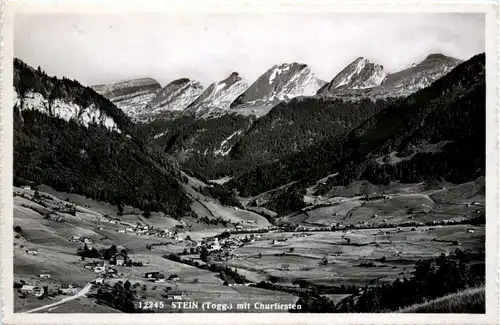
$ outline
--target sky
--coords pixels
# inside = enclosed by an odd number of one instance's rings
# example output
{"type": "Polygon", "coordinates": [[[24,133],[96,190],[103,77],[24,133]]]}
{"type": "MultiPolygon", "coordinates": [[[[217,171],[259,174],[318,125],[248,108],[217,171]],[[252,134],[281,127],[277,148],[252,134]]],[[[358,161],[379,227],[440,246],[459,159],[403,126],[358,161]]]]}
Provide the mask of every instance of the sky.
{"type": "Polygon", "coordinates": [[[188,78],[200,81],[205,86],[224,79],[234,70],[250,84],[275,64],[294,62],[306,63],[319,78],[329,81],[348,64],[360,56],[382,65],[390,72],[396,72],[424,59],[429,53],[441,53],[465,60],[474,55],[485,51],[485,24],[484,13],[421,13],[417,14],[403,13],[382,14],[350,13],[232,14],[108,14],[40,14],[23,14],[15,15],[14,30],[14,55],[35,68],[39,66],[50,75],[75,79],[87,86],[143,77],[155,78],[162,86],[177,78],[188,78]]]}

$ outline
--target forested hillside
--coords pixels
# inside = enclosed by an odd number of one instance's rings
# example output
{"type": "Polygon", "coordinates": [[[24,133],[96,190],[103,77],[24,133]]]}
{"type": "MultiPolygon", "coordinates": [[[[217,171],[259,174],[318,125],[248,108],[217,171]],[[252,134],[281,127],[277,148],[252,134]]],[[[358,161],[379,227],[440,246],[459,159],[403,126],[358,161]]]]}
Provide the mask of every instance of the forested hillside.
{"type": "Polygon", "coordinates": [[[485,86],[484,65],[485,57],[482,53],[461,64],[445,76],[426,88],[408,97],[403,101],[392,105],[370,118],[357,128],[349,132],[327,138],[296,154],[290,155],[278,161],[256,169],[231,181],[229,185],[238,189],[243,196],[259,193],[293,181],[314,181],[334,172],[341,172],[326,187],[336,184],[345,184],[360,179],[368,179],[373,182],[380,183],[396,180],[407,181],[419,181],[427,179],[444,179],[454,182],[461,182],[474,179],[484,174],[485,164],[485,131],[484,127],[485,109],[485,86]]]}
{"type": "Polygon", "coordinates": [[[382,100],[374,101],[367,99],[352,101],[337,99],[325,98],[319,97],[307,97],[295,99],[287,103],[283,102],[274,107],[269,113],[256,121],[231,151],[231,158],[246,164],[250,163],[252,168],[280,159],[287,155],[301,151],[313,145],[322,139],[330,136],[334,136],[355,128],[368,118],[386,108],[392,102],[382,100]]]}
{"type": "Polygon", "coordinates": [[[195,119],[191,117],[184,117],[171,121],[164,120],[142,125],[139,127],[149,133],[149,138],[152,144],[170,154],[178,159],[184,168],[192,170],[205,175],[208,179],[213,179],[220,175],[226,175],[231,171],[237,171],[245,167],[237,161],[233,161],[229,159],[229,152],[232,147],[252,124],[254,118],[246,116],[234,114],[226,114],[219,117],[207,119],[195,119]]]}
{"type": "Polygon", "coordinates": [[[49,106],[56,101],[61,105],[77,104],[81,110],[65,119],[53,115],[50,109],[29,109],[22,105],[14,106],[14,181],[16,185],[28,183],[49,185],[57,190],[76,193],[117,205],[130,205],[148,211],[162,211],[175,217],[181,217],[189,208],[189,201],[180,182],[182,178],[178,164],[173,158],[148,146],[137,136],[140,134],[122,111],[113,104],[90,88],[65,78],[48,77],[41,69],[35,70],[19,60],[14,59],[14,86],[21,100],[33,100],[33,97],[23,98],[27,93],[40,94],[43,98],[48,99],[49,106]],[[122,132],[116,132],[99,123],[90,121],[87,126],[79,120],[79,114],[89,106],[113,119],[122,132]]]}

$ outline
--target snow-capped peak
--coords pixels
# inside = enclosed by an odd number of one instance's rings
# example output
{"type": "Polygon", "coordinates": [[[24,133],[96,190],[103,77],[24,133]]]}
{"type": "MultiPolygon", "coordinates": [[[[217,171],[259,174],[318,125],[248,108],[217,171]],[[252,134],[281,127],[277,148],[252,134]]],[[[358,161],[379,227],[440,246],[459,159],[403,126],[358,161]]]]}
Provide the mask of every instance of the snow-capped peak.
{"type": "Polygon", "coordinates": [[[151,78],[138,78],[140,79],[127,80],[109,84],[97,85],[91,87],[101,95],[107,98],[125,113],[131,117],[134,117],[138,114],[140,114],[149,101],[156,96],[161,89],[160,84],[155,80],[151,78]]]}
{"type": "Polygon", "coordinates": [[[284,63],[282,64],[273,66],[262,75],[240,96],[230,106],[234,108],[240,105],[257,105],[261,106],[265,103],[275,104],[277,101],[284,100],[299,96],[305,96],[314,95],[318,89],[322,87],[326,82],[319,79],[315,76],[307,65],[298,63],[284,63]]]}
{"type": "Polygon", "coordinates": [[[332,79],[330,83],[321,90],[321,92],[326,91],[333,91],[336,89],[362,89],[371,88],[380,85],[387,75],[387,73],[382,65],[376,64],[363,57],[359,57],[351,63],[332,79]]]}
{"type": "Polygon", "coordinates": [[[237,72],[233,72],[225,79],[219,82],[211,84],[196,100],[189,105],[185,111],[186,114],[193,114],[197,116],[210,113],[215,110],[227,110],[232,102],[248,88],[248,84],[241,78],[237,72]]]}
{"type": "Polygon", "coordinates": [[[202,86],[198,81],[182,78],[183,79],[178,79],[171,82],[167,85],[148,103],[143,112],[138,118],[142,119],[147,118],[151,118],[152,116],[160,114],[164,112],[182,112],[200,95],[203,90],[202,86]]]}

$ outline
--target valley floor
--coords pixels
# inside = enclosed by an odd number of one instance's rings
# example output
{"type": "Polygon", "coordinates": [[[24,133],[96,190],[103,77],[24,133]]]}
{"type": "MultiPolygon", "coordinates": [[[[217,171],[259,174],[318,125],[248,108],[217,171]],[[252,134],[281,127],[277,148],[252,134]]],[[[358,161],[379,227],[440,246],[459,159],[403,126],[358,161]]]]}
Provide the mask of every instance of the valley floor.
{"type": "MultiPolygon", "coordinates": [[[[199,266],[204,264],[198,254],[191,254],[191,248],[204,238],[219,234],[226,230],[235,231],[234,226],[206,228],[192,220],[186,221],[178,234],[171,238],[140,234],[129,230],[129,224],[140,223],[152,229],[175,228],[179,221],[154,215],[148,220],[131,208],[119,217],[115,207],[71,194],[60,193],[44,187],[36,193],[30,189],[14,188],[14,223],[16,234],[14,241],[14,282],[27,285],[45,287],[50,294],[40,299],[20,288],[14,289],[15,312],[74,313],[119,312],[97,302],[95,296],[98,290],[112,287],[116,283],[129,281],[137,294],[136,305],[150,301],[164,303],[143,312],[218,312],[232,304],[233,311],[250,312],[287,312],[288,310],[259,310],[254,307],[256,303],[293,305],[298,301],[301,290],[295,281],[304,280],[312,284],[335,288],[341,285],[361,288],[367,285],[389,283],[398,278],[410,277],[418,260],[436,257],[443,253],[447,254],[458,249],[478,255],[477,260],[471,260],[470,264],[484,264],[485,240],[485,224],[472,225],[467,221],[484,212],[484,194],[472,182],[447,188],[423,191],[416,185],[399,186],[387,198],[369,201],[363,196],[342,196],[337,193],[315,197],[310,190],[306,197],[313,204],[307,210],[284,217],[284,223],[296,227],[294,231],[284,231],[271,226],[264,218],[255,213],[223,206],[200,196],[197,209],[210,211],[211,216],[250,222],[246,224],[244,233],[230,235],[245,243],[231,249],[231,257],[226,261],[209,258],[210,263],[226,266],[255,284],[264,281],[274,283],[274,288],[259,288],[252,285],[230,285],[222,279],[220,273],[199,266]],[[116,276],[104,278],[102,285],[94,282],[103,276],[83,266],[98,259],[87,258],[83,260],[75,253],[85,244],[71,240],[74,236],[91,239],[88,245],[101,250],[115,244],[119,250],[126,249],[131,260],[142,262],[143,266],[115,266],[116,276]],[[59,291],[70,284],[79,289],[88,288],[71,299],[59,291]],[[163,272],[168,280],[160,282],[152,282],[144,276],[148,272],[163,272]],[[180,302],[199,302],[199,308],[183,309],[174,308],[180,302]],[[165,255],[184,252],[178,261],[168,260],[165,255]],[[204,310],[200,307],[205,302],[212,302],[215,309],[204,310]],[[242,310],[233,309],[248,302],[253,307],[242,310]],[[178,281],[168,279],[170,275],[178,275],[178,281]],[[41,274],[50,274],[50,278],[41,278],[41,274]],[[324,230],[333,225],[338,228],[324,230]],[[254,239],[245,241],[250,235],[254,239]]],[[[354,293],[332,293],[324,295],[335,302],[341,301],[354,293]]]]}

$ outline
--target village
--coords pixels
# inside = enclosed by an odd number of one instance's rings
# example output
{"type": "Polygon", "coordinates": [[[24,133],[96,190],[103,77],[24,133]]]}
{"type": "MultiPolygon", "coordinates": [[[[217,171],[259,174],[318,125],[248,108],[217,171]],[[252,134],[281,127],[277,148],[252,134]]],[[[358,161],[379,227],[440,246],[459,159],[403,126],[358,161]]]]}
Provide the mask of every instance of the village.
{"type": "MultiPolygon", "coordinates": [[[[455,214],[442,213],[439,218],[428,218],[429,211],[437,211],[426,202],[404,206],[394,215],[378,211],[368,204],[381,206],[392,199],[389,195],[357,198],[338,199],[334,202],[317,201],[309,206],[273,223],[257,224],[251,219],[241,219],[228,222],[227,226],[204,230],[192,229],[193,222],[187,219],[165,223],[158,219],[148,219],[130,209],[125,217],[103,210],[96,214],[87,203],[78,205],[63,197],[59,199],[42,192],[22,190],[17,192],[20,227],[14,229],[20,250],[17,254],[32,257],[44,264],[30,272],[31,276],[17,278],[14,284],[21,300],[52,300],[64,295],[69,299],[83,295],[94,299],[98,291],[111,292],[117,284],[131,283],[139,297],[191,301],[198,295],[205,295],[203,288],[214,285],[250,291],[252,287],[271,291],[273,297],[280,292],[288,292],[290,299],[307,289],[299,286],[296,281],[306,278],[320,283],[325,276],[335,276],[345,280],[342,284],[350,287],[349,280],[367,272],[366,268],[377,266],[378,278],[384,276],[389,279],[408,274],[412,270],[399,267],[398,259],[408,259],[411,246],[411,256],[423,256],[436,253],[436,249],[449,251],[458,247],[475,248],[473,239],[484,235],[484,227],[476,226],[472,221],[483,215],[484,205],[472,200],[456,204],[460,209],[467,208],[455,214]],[[61,250],[71,250],[65,260],[65,267],[79,275],[61,272],[57,265],[43,263],[43,259],[49,256],[41,239],[29,235],[36,233],[36,228],[29,228],[31,219],[63,235],[56,239],[61,250]],[[372,210],[357,214],[351,212],[354,205],[372,210]],[[342,204],[352,207],[343,211],[342,204]],[[42,245],[30,245],[39,241],[42,245]],[[349,265],[345,269],[338,265],[349,265]]],[[[227,207],[236,213],[244,213],[245,208],[227,207]]],[[[35,307],[48,302],[29,302],[35,307]]]]}

